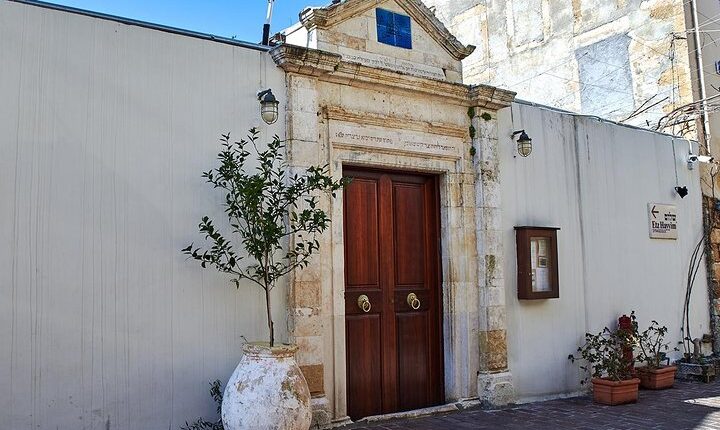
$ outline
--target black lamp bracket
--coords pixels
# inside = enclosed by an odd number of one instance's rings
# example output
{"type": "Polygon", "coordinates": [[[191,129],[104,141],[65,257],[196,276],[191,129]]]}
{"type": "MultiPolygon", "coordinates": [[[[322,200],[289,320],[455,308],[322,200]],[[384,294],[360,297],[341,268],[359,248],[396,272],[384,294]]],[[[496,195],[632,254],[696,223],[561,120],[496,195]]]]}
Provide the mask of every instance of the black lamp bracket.
{"type": "Polygon", "coordinates": [[[517,135],[525,132],[524,128],[523,130],[514,131],[511,135],[511,137],[513,137],[517,135]]]}
{"type": "Polygon", "coordinates": [[[262,100],[263,97],[267,94],[271,92],[271,89],[268,89],[261,91],[257,93],[258,99],[258,100],[262,100]]]}

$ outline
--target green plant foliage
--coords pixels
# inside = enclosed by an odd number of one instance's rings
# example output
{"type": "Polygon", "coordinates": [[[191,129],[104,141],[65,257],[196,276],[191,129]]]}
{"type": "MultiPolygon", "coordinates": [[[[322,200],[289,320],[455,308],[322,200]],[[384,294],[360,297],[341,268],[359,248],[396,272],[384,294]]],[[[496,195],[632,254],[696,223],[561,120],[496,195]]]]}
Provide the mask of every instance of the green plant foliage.
{"type": "Polygon", "coordinates": [[[270,293],[279,279],[296,269],[306,267],[312,254],[318,250],[320,245],[316,237],[330,226],[330,218],[319,206],[319,194],[328,193],[333,196],[346,184],[344,180],[334,181],[330,175],[328,165],[308,167],[302,174],[288,174],[288,164],[284,161],[284,145],[276,135],[265,149],[260,149],[257,142],[259,132],[253,127],[245,140],[231,141],[229,133],[221,136],[222,148],[218,155],[219,167],[203,173],[203,177],[214,187],[226,191],[224,206],[229,223],[231,235],[226,236],[208,216],[203,216],[198,228],[209,244],[204,248],[189,245],[181,252],[200,262],[202,267],[213,266],[218,270],[233,276],[232,281],[238,289],[243,278],[264,289],[265,295],[270,345],[274,346],[274,329],[271,313],[270,293]],[[258,167],[247,165],[252,155],[251,148],[258,167]],[[241,254],[235,250],[236,244],[240,244],[245,252],[241,254]],[[245,264],[240,264],[243,259],[250,260],[245,264]]]}
{"type": "MultiPolygon", "coordinates": [[[[185,422],[185,425],[181,427],[181,430],[225,430],[221,419],[214,421],[208,421],[202,418],[198,418],[195,422],[191,423],[185,422]]],[[[217,405],[217,414],[220,415],[223,396],[221,388],[221,383],[218,379],[210,383],[210,395],[217,405]]]]}
{"type": "Polygon", "coordinates": [[[480,117],[485,120],[488,121],[492,119],[492,115],[487,112],[484,112],[480,117]]]}
{"type": "Polygon", "coordinates": [[[638,351],[637,356],[637,360],[646,363],[647,369],[656,369],[661,367],[663,361],[667,360],[667,353],[670,349],[670,344],[664,340],[668,330],[666,326],[661,326],[657,321],[653,320],[648,328],[641,332],[638,329],[638,324],[634,313],[631,313],[631,319],[635,330],[636,344],[638,351]]]}
{"type": "Polygon", "coordinates": [[[471,145],[469,151],[471,156],[475,156],[477,152],[475,147],[471,145]]]}
{"type": "Polygon", "coordinates": [[[469,107],[468,110],[467,114],[470,119],[471,117],[471,119],[475,117],[475,108],[473,107],[469,107]]]}
{"type": "MultiPolygon", "coordinates": [[[[622,330],[611,330],[606,327],[598,334],[585,333],[585,344],[577,348],[578,357],[572,354],[567,357],[570,361],[583,360],[588,364],[578,366],[583,370],[587,372],[594,378],[603,378],[616,381],[631,379],[632,375],[633,364],[625,352],[627,348],[632,348],[633,342],[633,333],[622,330]]],[[[583,384],[588,381],[585,377],[583,384]]]]}
{"type": "Polygon", "coordinates": [[[475,138],[476,134],[476,130],[474,126],[470,125],[469,128],[469,134],[471,138],[475,138]]]}

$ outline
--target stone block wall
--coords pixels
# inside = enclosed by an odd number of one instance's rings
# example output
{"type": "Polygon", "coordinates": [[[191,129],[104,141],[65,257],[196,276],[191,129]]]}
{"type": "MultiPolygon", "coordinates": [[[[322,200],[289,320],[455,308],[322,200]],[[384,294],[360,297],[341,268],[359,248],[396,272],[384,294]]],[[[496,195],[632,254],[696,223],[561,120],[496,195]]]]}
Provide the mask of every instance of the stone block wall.
{"type": "Polygon", "coordinates": [[[720,326],[720,211],[716,210],[717,200],[707,196],[703,196],[703,211],[705,226],[707,234],[706,241],[706,257],[709,291],[709,307],[711,328],[713,336],[713,352],[716,354],[720,353],[720,342],[718,342],[720,326]]]}
{"type": "Polygon", "coordinates": [[[519,98],[582,113],[595,115],[619,121],[627,119],[636,109],[658,103],[645,112],[629,119],[627,123],[646,127],[679,105],[692,101],[691,77],[685,31],[683,0],[575,0],[571,2],[556,0],[518,0],[498,1],[476,0],[451,1],[447,0],[423,0],[460,41],[478,46],[475,52],[463,61],[463,81],[470,84],[487,84],[516,91],[519,98]]]}

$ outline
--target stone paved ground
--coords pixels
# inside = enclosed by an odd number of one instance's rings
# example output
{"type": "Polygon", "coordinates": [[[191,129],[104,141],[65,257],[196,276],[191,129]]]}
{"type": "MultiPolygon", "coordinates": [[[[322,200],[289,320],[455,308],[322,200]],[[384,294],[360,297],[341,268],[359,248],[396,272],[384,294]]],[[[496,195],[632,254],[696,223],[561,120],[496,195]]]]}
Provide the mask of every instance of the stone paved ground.
{"type": "Polygon", "coordinates": [[[344,428],[353,430],[454,429],[607,429],[716,429],[720,430],[720,382],[706,384],[699,382],[682,382],[678,381],[672,389],[660,391],[651,391],[641,390],[638,404],[609,407],[593,404],[589,397],[583,397],[526,404],[499,410],[468,409],[463,411],[428,417],[380,422],[369,424],[357,424],[344,428]]]}

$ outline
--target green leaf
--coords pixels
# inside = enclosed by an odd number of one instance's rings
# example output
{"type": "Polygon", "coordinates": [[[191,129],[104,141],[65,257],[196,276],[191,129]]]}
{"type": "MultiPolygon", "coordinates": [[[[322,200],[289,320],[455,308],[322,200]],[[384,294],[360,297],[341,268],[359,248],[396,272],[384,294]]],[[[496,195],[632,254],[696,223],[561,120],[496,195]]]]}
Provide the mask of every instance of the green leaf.
{"type": "Polygon", "coordinates": [[[230,141],[230,133],[221,135],[221,149],[217,155],[218,167],[202,174],[215,189],[224,191],[223,208],[228,220],[215,224],[205,215],[197,227],[208,243],[206,247],[193,249],[193,245],[183,249],[183,253],[191,253],[193,258],[200,261],[201,267],[213,266],[219,271],[234,275],[233,282],[239,289],[239,279],[243,278],[264,289],[271,289],[282,276],[307,266],[311,255],[318,251],[320,245],[315,236],[322,233],[330,226],[330,217],[319,207],[325,207],[328,197],[350,181],[345,178],[335,181],[330,175],[329,165],[309,167],[303,171],[296,169],[291,170],[287,165],[283,142],[276,136],[266,145],[261,145],[258,141],[258,129],[250,129],[246,140],[230,141]],[[239,259],[249,259],[249,266],[237,268],[239,259]],[[298,203],[305,203],[307,209],[297,212],[298,203]],[[244,249],[236,255],[234,248],[235,243],[244,249]],[[250,150],[254,150],[254,161],[249,161],[252,157],[250,150]]]}

